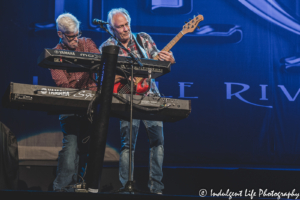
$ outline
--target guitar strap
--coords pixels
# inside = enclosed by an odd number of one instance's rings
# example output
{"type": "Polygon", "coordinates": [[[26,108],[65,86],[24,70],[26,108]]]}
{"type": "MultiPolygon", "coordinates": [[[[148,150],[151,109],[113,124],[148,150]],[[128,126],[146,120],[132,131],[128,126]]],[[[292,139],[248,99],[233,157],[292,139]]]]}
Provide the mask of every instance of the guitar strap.
{"type": "MultiPolygon", "coordinates": [[[[134,39],[137,45],[137,48],[142,58],[148,58],[147,52],[145,51],[144,46],[141,40],[141,37],[136,33],[132,33],[134,39]]],[[[149,92],[158,96],[160,96],[160,94],[156,85],[154,79],[150,79],[152,80],[149,80],[148,84],[150,85],[151,90],[149,90],[149,92]]]]}
{"type": "Polygon", "coordinates": [[[140,34],[134,33],[132,33],[134,40],[137,45],[138,52],[140,53],[142,59],[143,58],[148,58],[147,53],[144,48],[143,44],[139,35],[140,34]]]}

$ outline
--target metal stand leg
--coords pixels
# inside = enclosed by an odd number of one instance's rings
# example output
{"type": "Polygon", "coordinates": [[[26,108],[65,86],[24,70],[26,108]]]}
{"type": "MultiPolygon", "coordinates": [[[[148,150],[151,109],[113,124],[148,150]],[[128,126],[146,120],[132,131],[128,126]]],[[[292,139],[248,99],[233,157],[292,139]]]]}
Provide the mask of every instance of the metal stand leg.
{"type": "Polygon", "coordinates": [[[119,189],[118,192],[128,192],[131,194],[135,192],[140,193],[146,193],[148,192],[143,192],[138,190],[134,188],[134,182],[132,179],[132,121],[133,103],[133,64],[131,67],[131,86],[130,103],[130,133],[129,150],[129,167],[128,180],[124,187],[124,188],[119,189]]]}

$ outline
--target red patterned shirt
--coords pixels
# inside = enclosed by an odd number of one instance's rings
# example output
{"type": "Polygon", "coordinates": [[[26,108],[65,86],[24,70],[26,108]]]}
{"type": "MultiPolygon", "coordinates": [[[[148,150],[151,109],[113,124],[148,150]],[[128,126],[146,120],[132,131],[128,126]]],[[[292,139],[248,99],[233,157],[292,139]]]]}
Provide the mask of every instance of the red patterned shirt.
{"type": "MultiPolygon", "coordinates": [[[[95,83],[91,80],[89,76],[89,72],[79,72],[69,73],[68,74],[66,70],[52,69],[51,70],[51,74],[53,79],[58,87],[70,88],[83,89],[87,89],[95,91],[97,90],[97,87],[95,83]]],[[[82,37],[84,38],[78,38],[78,46],[75,50],[75,51],[84,52],[96,53],[100,53],[97,47],[93,41],[89,38],[82,37]]],[[[70,50],[67,46],[62,43],[59,43],[54,49],[66,50],[70,50]]]]}

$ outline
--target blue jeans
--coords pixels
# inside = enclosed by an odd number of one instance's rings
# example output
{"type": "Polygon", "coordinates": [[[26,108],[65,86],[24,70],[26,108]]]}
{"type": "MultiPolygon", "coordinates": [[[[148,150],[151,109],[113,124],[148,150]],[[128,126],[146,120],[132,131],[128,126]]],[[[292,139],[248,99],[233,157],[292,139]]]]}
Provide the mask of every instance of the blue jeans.
{"type": "Polygon", "coordinates": [[[53,190],[56,191],[64,190],[73,193],[74,189],[67,186],[76,184],[78,181],[78,172],[82,177],[85,170],[85,166],[87,162],[88,150],[88,142],[86,142],[86,138],[89,133],[91,125],[89,121],[85,118],[77,116],[69,116],[60,118],[60,123],[63,134],[63,145],[62,149],[59,153],[57,171],[57,175],[53,183],[53,190]]]}
{"type": "MultiPolygon", "coordinates": [[[[164,146],[163,123],[160,121],[154,121],[142,120],[146,128],[150,145],[149,160],[149,178],[148,185],[150,192],[154,193],[161,192],[164,187],[163,183],[161,182],[163,175],[162,169],[164,153],[164,149],[163,144],[164,146]]],[[[130,128],[130,122],[122,120],[120,122],[121,129],[120,127],[121,135],[121,150],[119,166],[119,178],[123,186],[125,186],[128,180],[129,166],[129,150],[130,128]]],[[[140,123],[140,120],[134,119],[132,123],[132,171],[131,176],[133,181],[133,175],[134,151],[140,123]]]]}

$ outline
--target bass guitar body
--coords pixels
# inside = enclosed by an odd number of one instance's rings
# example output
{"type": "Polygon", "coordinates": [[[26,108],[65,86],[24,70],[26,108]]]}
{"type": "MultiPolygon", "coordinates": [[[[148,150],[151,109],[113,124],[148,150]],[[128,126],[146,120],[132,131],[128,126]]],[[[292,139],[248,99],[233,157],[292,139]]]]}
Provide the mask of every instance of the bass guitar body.
{"type": "MultiPolygon", "coordinates": [[[[121,81],[117,83],[114,84],[114,86],[113,93],[128,94],[130,94],[130,84],[125,80],[126,81],[121,81]]],[[[138,93],[142,94],[148,91],[150,87],[146,78],[142,78],[141,80],[135,82],[134,85],[134,92],[135,90],[137,94],[138,93]]]]}

